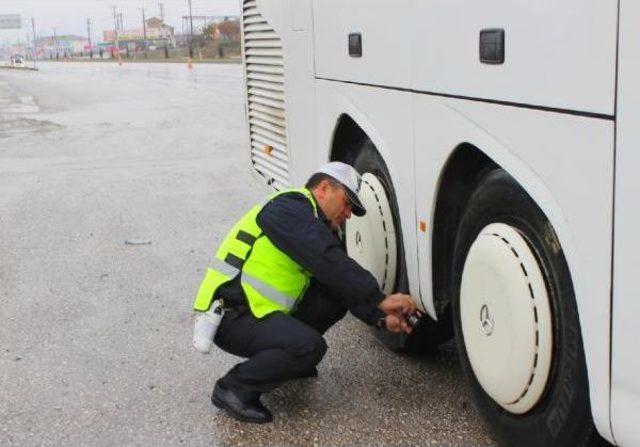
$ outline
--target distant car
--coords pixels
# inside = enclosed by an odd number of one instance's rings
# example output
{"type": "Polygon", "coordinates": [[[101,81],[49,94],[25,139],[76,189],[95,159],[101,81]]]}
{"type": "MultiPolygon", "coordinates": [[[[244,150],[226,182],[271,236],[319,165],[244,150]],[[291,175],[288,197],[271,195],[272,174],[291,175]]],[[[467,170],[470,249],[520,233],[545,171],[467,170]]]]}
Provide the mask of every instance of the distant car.
{"type": "Polygon", "coordinates": [[[10,58],[10,65],[13,67],[17,67],[21,68],[24,67],[24,57],[21,55],[15,55],[10,58]]]}

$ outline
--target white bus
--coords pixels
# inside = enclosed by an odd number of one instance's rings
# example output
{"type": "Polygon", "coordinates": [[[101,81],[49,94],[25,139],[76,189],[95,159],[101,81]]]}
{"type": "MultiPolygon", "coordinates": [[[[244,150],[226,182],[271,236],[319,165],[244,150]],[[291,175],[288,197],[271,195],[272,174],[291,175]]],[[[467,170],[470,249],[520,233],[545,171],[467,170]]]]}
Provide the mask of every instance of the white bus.
{"type": "Polygon", "coordinates": [[[591,445],[600,436],[617,445],[640,445],[640,356],[633,346],[640,338],[640,301],[634,280],[638,264],[640,217],[635,198],[640,192],[640,125],[633,120],[640,118],[640,2],[632,0],[489,0],[481,2],[450,0],[246,0],[242,2],[244,59],[251,158],[255,171],[276,189],[301,184],[319,165],[329,160],[346,161],[364,175],[360,196],[370,212],[363,218],[351,218],[345,229],[346,250],[376,276],[385,291],[407,290],[434,320],[410,338],[385,340],[392,348],[416,348],[455,337],[463,369],[481,414],[499,442],[513,445],[568,446],[591,445]]]}

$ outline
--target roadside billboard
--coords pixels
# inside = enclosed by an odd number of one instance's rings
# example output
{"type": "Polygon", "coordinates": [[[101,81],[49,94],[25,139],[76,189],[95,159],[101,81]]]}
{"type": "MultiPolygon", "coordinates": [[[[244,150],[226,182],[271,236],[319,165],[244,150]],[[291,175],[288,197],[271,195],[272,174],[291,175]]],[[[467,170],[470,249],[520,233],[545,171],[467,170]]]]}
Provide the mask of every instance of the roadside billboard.
{"type": "MultiPolygon", "coordinates": [[[[144,33],[143,29],[126,29],[118,32],[118,40],[123,41],[144,41],[144,33]]],[[[147,40],[155,40],[168,38],[170,34],[169,32],[159,28],[147,28],[147,40]]],[[[108,42],[115,42],[115,32],[112,30],[105,30],[103,33],[103,41],[108,42]]]]}

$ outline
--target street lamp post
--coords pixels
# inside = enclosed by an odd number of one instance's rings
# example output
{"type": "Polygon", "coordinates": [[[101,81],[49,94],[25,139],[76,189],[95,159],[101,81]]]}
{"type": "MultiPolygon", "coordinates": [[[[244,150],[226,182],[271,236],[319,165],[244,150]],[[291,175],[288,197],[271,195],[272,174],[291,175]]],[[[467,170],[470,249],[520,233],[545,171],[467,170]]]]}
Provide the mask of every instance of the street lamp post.
{"type": "Polygon", "coordinates": [[[189,56],[192,60],[193,58],[193,22],[192,15],[191,0],[188,0],[189,10],[190,29],[189,50],[189,56]]]}
{"type": "Polygon", "coordinates": [[[87,24],[87,31],[88,37],[89,51],[90,59],[94,58],[93,57],[92,47],[91,36],[91,19],[87,18],[86,20],[87,24]]]}
{"type": "Polygon", "coordinates": [[[148,56],[148,52],[147,54],[148,48],[147,34],[146,25],[145,11],[144,7],[141,8],[142,12],[143,32],[143,36],[144,40],[143,44],[144,48],[144,55],[146,59],[148,56]]]}
{"type": "MultiPolygon", "coordinates": [[[[113,10],[114,20],[114,36],[115,50],[117,54],[114,55],[118,57],[118,62],[121,64],[120,54],[119,49],[118,28],[118,16],[116,6],[112,6],[113,10]]],[[[112,53],[112,57],[114,56],[112,53]]]]}
{"type": "Polygon", "coordinates": [[[60,59],[59,58],[58,46],[57,42],[56,27],[53,27],[54,46],[56,56],[56,60],[60,59]]]}
{"type": "Polygon", "coordinates": [[[34,69],[38,68],[37,67],[37,42],[36,38],[35,19],[31,18],[32,31],[33,35],[33,55],[34,69]]]}

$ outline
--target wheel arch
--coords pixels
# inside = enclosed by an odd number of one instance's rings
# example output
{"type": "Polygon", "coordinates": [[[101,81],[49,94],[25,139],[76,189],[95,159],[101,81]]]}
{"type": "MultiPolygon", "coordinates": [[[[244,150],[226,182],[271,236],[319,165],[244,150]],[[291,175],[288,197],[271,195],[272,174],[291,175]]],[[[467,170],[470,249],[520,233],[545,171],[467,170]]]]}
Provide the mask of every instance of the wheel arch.
{"type": "Polygon", "coordinates": [[[571,234],[561,207],[536,173],[511,153],[497,150],[493,151],[486,145],[462,142],[450,152],[440,172],[432,208],[432,221],[431,245],[433,293],[436,309],[441,311],[449,301],[446,279],[451,270],[451,264],[442,260],[451,258],[452,245],[458,225],[461,219],[468,201],[482,176],[492,169],[500,168],[507,172],[531,198],[546,216],[564,253],[575,288],[575,269],[571,260],[574,252],[571,234]]]}
{"type": "MultiPolygon", "coordinates": [[[[361,142],[368,138],[371,141],[385,168],[388,173],[391,184],[392,194],[397,197],[397,192],[395,188],[388,161],[383,148],[381,151],[382,140],[373,127],[369,127],[369,132],[366,130],[347,113],[343,113],[337,119],[331,141],[331,147],[329,157],[329,161],[340,161],[353,165],[361,149],[361,142]]],[[[401,291],[405,292],[409,290],[408,277],[406,274],[406,267],[407,262],[400,213],[398,209],[397,199],[395,204],[391,204],[392,208],[395,207],[395,214],[397,219],[396,226],[396,230],[399,237],[397,241],[398,249],[397,255],[398,261],[402,266],[401,268],[405,273],[396,283],[396,288],[401,291]]],[[[365,121],[364,125],[366,128],[367,124],[365,121]]]]}
{"type": "Polygon", "coordinates": [[[374,128],[366,122],[352,116],[352,114],[342,113],[336,120],[330,146],[329,161],[342,161],[351,165],[359,153],[355,146],[363,139],[368,138],[371,140],[382,159],[387,165],[387,157],[383,154],[384,150],[384,144],[380,135],[378,135],[374,128]]]}
{"type": "Polygon", "coordinates": [[[438,315],[442,315],[451,301],[449,286],[449,279],[452,272],[452,256],[455,240],[456,230],[459,224],[469,199],[474,191],[480,178],[489,170],[498,167],[489,157],[472,145],[467,143],[462,143],[452,151],[443,167],[439,177],[432,220],[432,244],[431,248],[433,292],[435,310],[438,315]]]}

